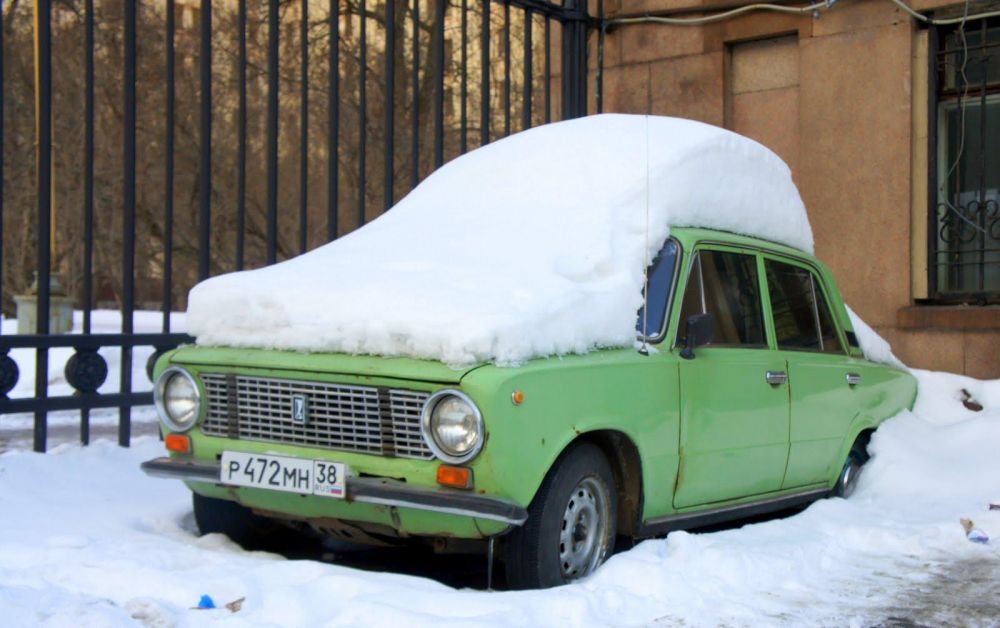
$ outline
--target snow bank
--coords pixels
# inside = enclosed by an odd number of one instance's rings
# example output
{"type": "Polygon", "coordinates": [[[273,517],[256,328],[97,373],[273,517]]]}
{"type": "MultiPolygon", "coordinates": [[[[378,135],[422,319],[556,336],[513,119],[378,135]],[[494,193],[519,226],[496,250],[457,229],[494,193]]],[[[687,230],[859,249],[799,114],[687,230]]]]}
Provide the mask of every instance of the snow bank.
{"type": "Polygon", "coordinates": [[[908,619],[915,625],[995,625],[995,572],[1000,564],[1000,512],[986,510],[989,502],[1000,503],[1000,381],[985,382],[947,374],[919,372],[920,390],[915,408],[883,424],[870,443],[871,459],[852,498],[821,500],[798,515],[714,533],[674,533],[617,555],[584,582],[546,591],[491,593],[454,589],[424,578],[355,570],[344,566],[243,551],[220,535],[195,536],[188,490],[179,482],[150,479],[139,472],[138,463],[163,452],[156,438],[140,439],[128,450],[105,441],[86,448],[63,446],[46,455],[20,451],[0,455],[0,606],[3,626],[212,625],[269,626],[357,625],[362,626],[772,625],[880,625],[908,619]],[[968,543],[958,521],[967,516],[994,539],[988,546],[968,543]],[[945,585],[966,595],[922,609],[921,595],[945,585]],[[205,593],[219,604],[246,597],[241,611],[191,609],[205,593]],[[982,413],[966,410],[958,400],[964,388],[984,406],[982,413]]]}
{"type": "Polygon", "coordinates": [[[302,256],[271,267],[216,277],[197,285],[189,295],[188,328],[200,344],[413,356],[457,365],[483,361],[514,365],[529,358],[633,344],[645,266],[668,236],[670,226],[701,226],[757,236],[812,252],[813,240],[805,210],[786,165],[765,146],[722,129],[682,119],[621,115],[600,115],[539,127],[487,145],[453,161],[436,171],[386,214],[360,230],[302,256]]]}
{"type": "Polygon", "coordinates": [[[868,360],[885,364],[903,369],[909,368],[892,353],[891,345],[848,306],[845,305],[853,328],[863,353],[868,360]]]}

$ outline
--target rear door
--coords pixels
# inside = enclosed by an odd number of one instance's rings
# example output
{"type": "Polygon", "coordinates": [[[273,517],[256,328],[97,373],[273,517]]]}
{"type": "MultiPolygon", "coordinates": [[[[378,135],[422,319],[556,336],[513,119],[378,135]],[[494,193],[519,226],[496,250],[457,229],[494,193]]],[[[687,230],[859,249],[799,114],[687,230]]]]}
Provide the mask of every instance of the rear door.
{"type": "Polygon", "coordinates": [[[845,435],[859,408],[859,389],[864,385],[857,361],[848,355],[842,332],[835,323],[830,306],[829,292],[816,271],[807,264],[795,260],[765,256],[764,265],[776,346],[788,365],[791,401],[790,453],[783,489],[825,482],[843,461],[838,459],[845,435]]]}
{"type": "Polygon", "coordinates": [[[680,360],[679,370],[681,397],[680,466],[674,498],[675,508],[683,508],[776,491],[780,488],[784,476],[789,444],[789,406],[788,387],[782,380],[786,372],[784,359],[768,346],[761,288],[759,260],[756,253],[724,247],[709,247],[696,251],[685,286],[680,320],[678,344],[682,345],[687,317],[700,313],[711,313],[715,319],[714,340],[710,345],[696,348],[694,360],[680,360]]]}

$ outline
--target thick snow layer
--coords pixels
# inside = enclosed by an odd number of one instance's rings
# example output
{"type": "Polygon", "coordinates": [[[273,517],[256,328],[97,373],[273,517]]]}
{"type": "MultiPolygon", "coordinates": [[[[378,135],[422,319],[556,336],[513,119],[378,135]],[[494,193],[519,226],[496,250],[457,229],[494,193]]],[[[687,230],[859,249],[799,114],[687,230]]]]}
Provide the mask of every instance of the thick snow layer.
{"type": "Polygon", "coordinates": [[[805,210],[786,165],[763,145],[716,127],[676,118],[617,115],[600,115],[538,127],[480,148],[437,170],[386,214],[360,230],[302,256],[274,266],[216,277],[197,285],[189,295],[188,327],[200,344],[411,356],[457,365],[483,361],[514,365],[529,358],[633,344],[645,267],[669,234],[669,226],[700,226],[753,235],[811,251],[814,243],[805,210]]]}
{"type": "Polygon", "coordinates": [[[771,625],[943,625],[995,625],[1000,564],[1000,511],[988,511],[988,503],[1000,503],[1000,381],[985,382],[947,374],[917,372],[920,384],[916,407],[884,423],[870,443],[871,459],[852,498],[822,500],[798,515],[714,533],[675,533],[614,556],[588,580],[548,591],[492,593],[454,589],[424,578],[355,570],[344,566],[243,551],[219,534],[198,538],[193,531],[188,490],[179,482],[147,478],[138,469],[139,462],[162,453],[161,444],[151,437],[126,450],[104,441],[87,448],[61,446],[47,455],[16,451],[0,455],[0,621],[5,626],[214,625],[279,626],[356,625],[360,626],[771,625]],[[968,542],[958,521],[969,517],[994,540],[985,546],[968,542]],[[191,609],[205,593],[219,604],[245,597],[241,611],[191,609]],[[965,409],[959,400],[964,389],[986,408],[982,413],[965,409]]]}

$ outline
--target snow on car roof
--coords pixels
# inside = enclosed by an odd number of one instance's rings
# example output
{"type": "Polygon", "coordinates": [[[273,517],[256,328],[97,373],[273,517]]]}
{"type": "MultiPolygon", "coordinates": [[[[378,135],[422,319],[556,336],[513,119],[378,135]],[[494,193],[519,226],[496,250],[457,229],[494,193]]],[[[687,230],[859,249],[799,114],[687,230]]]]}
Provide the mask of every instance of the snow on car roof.
{"type": "Polygon", "coordinates": [[[814,242],[805,209],[786,165],[770,149],[734,133],[694,121],[666,117],[605,114],[560,122],[525,131],[472,151],[437,170],[380,218],[344,237],[291,260],[265,268],[222,275],[198,284],[189,295],[188,326],[200,345],[356,353],[434,359],[456,366],[485,361],[511,366],[535,357],[633,345],[645,267],[668,237],[670,226],[706,227],[764,238],[810,252],[814,242]]]}

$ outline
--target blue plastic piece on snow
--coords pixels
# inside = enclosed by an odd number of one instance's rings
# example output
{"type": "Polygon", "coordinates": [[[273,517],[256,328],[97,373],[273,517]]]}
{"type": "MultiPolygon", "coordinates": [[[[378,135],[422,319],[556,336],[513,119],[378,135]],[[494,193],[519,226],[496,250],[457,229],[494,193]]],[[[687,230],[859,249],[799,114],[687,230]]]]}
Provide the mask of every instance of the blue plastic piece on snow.
{"type": "Polygon", "coordinates": [[[969,532],[967,536],[968,540],[969,540],[975,543],[988,544],[989,540],[989,536],[985,532],[978,528],[975,528],[969,532]]]}
{"type": "Polygon", "coordinates": [[[212,609],[216,608],[215,604],[213,600],[208,594],[200,596],[202,597],[199,600],[197,608],[202,609],[212,609]]]}

